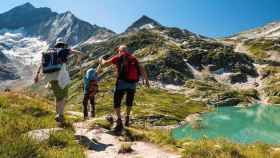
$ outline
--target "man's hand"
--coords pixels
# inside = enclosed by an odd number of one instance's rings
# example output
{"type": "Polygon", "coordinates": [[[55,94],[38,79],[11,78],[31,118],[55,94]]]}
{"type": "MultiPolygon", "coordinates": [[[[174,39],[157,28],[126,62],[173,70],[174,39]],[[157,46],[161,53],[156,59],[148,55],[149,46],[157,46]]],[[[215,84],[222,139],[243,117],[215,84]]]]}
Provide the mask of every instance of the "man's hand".
{"type": "Polygon", "coordinates": [[[41,65],[40,65],[37,71],[36,75],[34,79],[34,82],[35,84],[39,82],[39,77],[41,70],[42,66],[41,68],[41,65]]]}

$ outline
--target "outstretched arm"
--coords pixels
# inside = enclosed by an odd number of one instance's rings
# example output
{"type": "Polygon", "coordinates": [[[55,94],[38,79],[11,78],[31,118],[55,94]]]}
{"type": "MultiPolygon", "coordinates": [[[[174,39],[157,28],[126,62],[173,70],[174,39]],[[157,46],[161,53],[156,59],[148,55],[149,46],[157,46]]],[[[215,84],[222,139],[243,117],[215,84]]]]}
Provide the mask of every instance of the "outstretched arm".
{"type": "Polygon", "coordinates": [[[102,72],[102,68],[101,64],[99,64],[96,69],[96,73],[99,74],[102,72]]]}
{"type": "Polygon", "coordinates": [[[84,58],[88,56],[86,53],[82,53],[81,51],[74,50],[70,50],[70,53],[78,56],[79,57],[84,58]]]}
{"type": "MultiPolygon", "coordinates": [[[[80,51],[75,50],[71,49],[70,52],[70,54],[76,55],[77,56],[76,63],[77,65],[78,63],[81,67],[81,63],[82,59],[88,57],[88,55],[84,53],[83,53],[80,51]]],[[[81,70],[82,72],[82,69],[81,70]]]]}
{"type": "Polygon", "coordinates": [[[145,85],[149,88],[150,88],[150,85],[147,73],[143,65],[140,65],[140,71],[142,76],[143,76],[145,81],[145,85]]]}
{"type": "Polygon", "coordinates": [[[106,60],[102,58],[101,61],[101,65],[108,66],[112,65],[113,63],[113,58],[106,60]]]}

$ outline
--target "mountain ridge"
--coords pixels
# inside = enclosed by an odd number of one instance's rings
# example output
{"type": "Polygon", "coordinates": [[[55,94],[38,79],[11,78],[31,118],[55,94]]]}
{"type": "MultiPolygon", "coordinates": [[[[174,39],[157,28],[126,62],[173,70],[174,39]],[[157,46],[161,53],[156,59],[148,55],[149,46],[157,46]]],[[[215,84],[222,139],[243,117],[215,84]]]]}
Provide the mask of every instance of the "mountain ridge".
{"type": "Polygon", "coordinates": [[[39,36],[42,40],[46,40],[52,45],[58,37],[64,37],[67,42],[72,46],[78,44],[87,40],[92,37],[96,36],[103,37],[98,34],[103,33],[104,38],[108,38],[114,35],[114,32],[106,28],[91,24],[78,18],[72,13],[68,11],[58,14],[60,13],[53,12],[50,8],[44,7],[36,8],[30,3],[26,3],[16,7],[4,13],[0,14],[0,29],[6,29],[13,30],[21,28],[24,28],[24,31],[30,36],[39,36]]]}

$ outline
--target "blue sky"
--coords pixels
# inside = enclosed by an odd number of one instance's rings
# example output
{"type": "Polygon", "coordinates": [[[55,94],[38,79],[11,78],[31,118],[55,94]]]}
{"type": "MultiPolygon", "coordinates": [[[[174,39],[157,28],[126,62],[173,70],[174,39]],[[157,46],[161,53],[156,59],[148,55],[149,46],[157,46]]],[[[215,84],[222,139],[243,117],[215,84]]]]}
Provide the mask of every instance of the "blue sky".
{"type": "Polygon", "coordinates": [[[109,28],[116,32],[122,32],[133,22],[144,14],[156,20],[162,24],[168,26],[173,26],[187,29],[194,32],[207,36],[214,37],[218,37],[227,36],[274,21],[280,20],[280,0],[6,0],[2,0],[0,7],[0,13],[8,10],[15,6],[22,4],[26,2],[30,2],[37,7],[49,7],[53,10],[60,13],[69,10],[75,14],[78,17],[93,24],[95,24],[109,28]]]}

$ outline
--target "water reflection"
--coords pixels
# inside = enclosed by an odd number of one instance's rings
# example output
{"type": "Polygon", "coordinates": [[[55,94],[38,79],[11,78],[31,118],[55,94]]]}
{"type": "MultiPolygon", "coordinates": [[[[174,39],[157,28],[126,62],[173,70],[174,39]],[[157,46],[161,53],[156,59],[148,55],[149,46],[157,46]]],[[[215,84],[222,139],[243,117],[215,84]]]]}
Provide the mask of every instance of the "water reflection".
{"type": "Polygon", "coordinates": [[[198,139],[205,137],[205,136],[211,139],[220,138],[224,138],[229,139],[235,142],[242,143],[253,143],[258,141],[270,144],[280,144],[280,107],[275,106],[253,105],[255,106],[245,108],[239,107],[224,107],[215,109],[215,111],[202,115],[202,120],[200,123],[202,128],[194,129],[191,124],[172,130],[172,136],[176,139],[183,139],[187,138],[198,139]]]}

